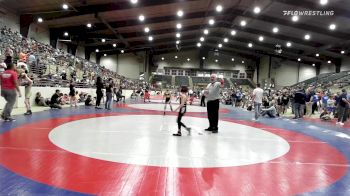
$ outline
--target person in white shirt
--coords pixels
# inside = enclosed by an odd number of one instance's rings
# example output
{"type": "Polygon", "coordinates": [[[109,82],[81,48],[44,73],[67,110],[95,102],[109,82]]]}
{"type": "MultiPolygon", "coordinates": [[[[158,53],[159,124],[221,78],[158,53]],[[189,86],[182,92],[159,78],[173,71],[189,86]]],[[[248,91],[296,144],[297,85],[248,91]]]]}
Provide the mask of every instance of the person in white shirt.
{"type": "Polygon", "coordinates": [[[263,91],[264,93],[263,89],[260,88],[260,84],[258,83],[255,85],[257,86],[253,91],[252,98],[254,103],[255,117],[253,120],[258,120],[258,119],[260,115],[261,106],[263,97],[263,91]]]}
{"type": "Polygon", "coordinates": [[[224,79],[222,78],[221,82],[217,82],[217,78],[215,74],[211,74],[211,83],[207,85],[206,91],[207,105],[207,109],[209,124],[209,128],[205,129],[207,131],[212,131],[212,133],[218,133],[218,124],[219,112],[220,92],[222,87],[223,89],[224,85],[224,79]]]}

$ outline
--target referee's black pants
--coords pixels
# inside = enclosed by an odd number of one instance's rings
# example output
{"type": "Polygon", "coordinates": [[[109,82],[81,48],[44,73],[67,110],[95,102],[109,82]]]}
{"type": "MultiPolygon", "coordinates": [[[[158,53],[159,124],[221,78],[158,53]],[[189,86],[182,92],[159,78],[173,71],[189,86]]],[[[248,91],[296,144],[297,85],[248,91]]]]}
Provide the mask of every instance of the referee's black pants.
{"type": "Polygon", "coordinates": [[[212,100],[207,102],[207,110],[209,123],[209,127],[210,129],[217,130],[218,128],[219,110],[219,99],[215,100],[212,100]]]}

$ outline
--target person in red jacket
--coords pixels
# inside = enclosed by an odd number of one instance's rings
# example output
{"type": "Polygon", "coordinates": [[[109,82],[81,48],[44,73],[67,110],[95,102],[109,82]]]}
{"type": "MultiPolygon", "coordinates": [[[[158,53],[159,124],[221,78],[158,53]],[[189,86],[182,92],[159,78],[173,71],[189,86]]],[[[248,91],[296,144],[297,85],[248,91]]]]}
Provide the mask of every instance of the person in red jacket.
{"type": "Polygon", "coordinates": [[[21,93],[19,88],[17,71],[16,73],[15,68],[15,66],[11,63],[9,63],[6,70],[0,75],[1,87],[1,96],[6,100],[6,104],[3,110],[3,112],[1,116],[5,121],[12,121],[16,120],[11,117],[11,113],[14,105],[16,101],[17,94],[16,91],[18,92],[19,97],[21,97],[21,93]]]}

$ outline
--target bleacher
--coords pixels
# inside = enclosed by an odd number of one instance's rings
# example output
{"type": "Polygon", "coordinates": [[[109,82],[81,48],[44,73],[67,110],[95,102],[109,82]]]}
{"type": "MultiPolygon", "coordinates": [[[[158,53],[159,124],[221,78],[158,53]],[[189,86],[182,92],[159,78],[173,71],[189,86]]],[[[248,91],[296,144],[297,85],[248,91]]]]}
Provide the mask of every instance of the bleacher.
{"type": "Polygon", "coordinates": [[[152,84],[160,82],[162,83],[162,86],[171,85],[172,77],[173,76],[165,75],[154,75],[152,79],[152,83],[151,81],[152,84]]]}
{"type": "Polygon", "coordinates": [[[254,88],[254,84],[253,86],[252,82],[249,81],[249,79],[238,79],[230,78],[231,82],[235,85],[242,86],[249,86],[250,88],[254,88]]]}
{"type": "Polygon", "coordinates": [[[189,86],[189,80],[188,76],[175,76],[175,85],[178,86],[189,86]]]}
{"type": "Polygon", "coordinates": [[[200,77],[194,76],[192,77],[193,85],[196,86],[201,86],[206,85],[210,83],[210,77],[200,77]]]}

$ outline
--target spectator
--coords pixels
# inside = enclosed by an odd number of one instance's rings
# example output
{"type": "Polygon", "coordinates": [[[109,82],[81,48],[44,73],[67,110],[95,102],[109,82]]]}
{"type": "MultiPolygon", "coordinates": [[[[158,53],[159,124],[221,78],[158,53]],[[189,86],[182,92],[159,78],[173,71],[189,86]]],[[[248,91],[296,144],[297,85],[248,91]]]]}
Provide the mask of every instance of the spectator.
{"type": "Polygon", "coordinates": [[[41,106],[46,106],[44,107],[48,106],[46,102],[44,97],[42,97],[40,92],[37,92],[36,94],[35,101],[36,105],[41,106]]]}
{"type": "Polygon", "coordinates": [[[13,107],[16,101],[16,97],[17,95],[16,90],[18,93],[19,97],[21,97],[21,93],[19,87],[17,77],[18,79],[18,76],[15,70],[15,66],[11,63],[8,63],[6,71],[2,74],[0,75],[1,83],[1,95],[6,101],[6,103],[1,116],[5,121],[14,121],[16,120],[11,117],[11,113],[13,109],[13,107]]]}
{"type": "Polygon", "coordinates": [[[62,108],[59,104],[60,92],[61,91],[57,89],[55,92],[56,93],[52,95],[50,102],[50,107],[53,108],[62,109],[62,108]]]}

